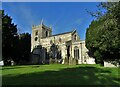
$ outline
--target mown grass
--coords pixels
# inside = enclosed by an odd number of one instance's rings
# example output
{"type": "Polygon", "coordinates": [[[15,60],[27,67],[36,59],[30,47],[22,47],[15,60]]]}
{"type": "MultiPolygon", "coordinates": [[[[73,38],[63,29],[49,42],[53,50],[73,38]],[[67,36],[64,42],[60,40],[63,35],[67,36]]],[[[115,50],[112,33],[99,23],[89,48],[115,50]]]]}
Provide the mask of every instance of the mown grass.
{"type": "Polygon", "coordinates": [[[108,68],[102,67],[98,65],[67,65],[56,64],[52,65],[35,65],[17,66],[6,66],[2,68],[2,84],[5,85],[114,85],[116,86],[120,85],[120,78],[119,74],[120,70],[117,68],[108,68]]]}

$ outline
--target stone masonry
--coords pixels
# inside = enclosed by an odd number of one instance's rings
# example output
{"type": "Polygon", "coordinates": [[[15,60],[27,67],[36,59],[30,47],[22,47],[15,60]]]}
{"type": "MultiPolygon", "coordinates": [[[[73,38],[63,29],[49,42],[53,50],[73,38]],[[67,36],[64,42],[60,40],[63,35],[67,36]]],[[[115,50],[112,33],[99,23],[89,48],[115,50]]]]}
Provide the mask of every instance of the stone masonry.
{"type": "Polygon", "coordinates": [[[75,30],[68,32],[58,34],[54,35],[52,35],[52,29],[49,27],[48,27],[42,23],[40,25],[36,26],[32,26],[32,30],[31,45],[31,50],[32,54],[31,61],[33,64],[48,63],[50,62],[50,58],[52,57],[53,59],[57,59],[61,64],[65,64],[66,59],[68,60],[68,64],[73,64],[74,60],[75,62],[75,64],[95,64],[95,60],[92,58],[88,56],[88,51],[86,47],[85,46],[85,41],[81,41],[79,35],[78,35],[76,30],[75,30]]]}

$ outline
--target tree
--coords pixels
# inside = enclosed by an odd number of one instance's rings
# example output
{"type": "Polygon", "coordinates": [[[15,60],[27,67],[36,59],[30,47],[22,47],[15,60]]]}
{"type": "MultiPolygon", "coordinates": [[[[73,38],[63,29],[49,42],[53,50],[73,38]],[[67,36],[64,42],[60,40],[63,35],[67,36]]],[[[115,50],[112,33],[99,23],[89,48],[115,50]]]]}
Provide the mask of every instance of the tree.
{"type": "Polygon", "coordinates": [[[101,63],[101,61],[106,60],[117,60],[115,59],[119,60],[120,59],[119,55],[120,57],[120,23],[119,25],[120,21],[120,2],[116,3],[102,3],[99,5],[103,8],[107,10],[105,14],[101,16],[97,16],[96,15],[97,19],[93,21],[92,22],[87,30],[86,35],[86,46],[91,52],[92,50],[92,52],[91,56],[95,57],[98,63],[101,63]]]}
{"type": "Polygon", "coordinates": [[[31,44],[31,35],[28,33],[22,33],[21,35],[20,33],[19,40],[19,58],[20,60],[28,62],[30,58],[31,44]]]}
{"type": "Polygon", "coordinates": [[[58,50],[59,46],[58,48],[58,45],[56,45],[53,43],[50,48],[49,52],[48,52],[50,59],[50,63],[61,63],[62,61],[62,60],[61,57],[62,59],[61,54],[61,50],[58,50]]]}
{"type": "Polygon", "coordinates": [[[23,33],[18,35],[17,30],[17,24],[16,26],[13,22],[12,24],[12,18],[9,16],[4,14],[4,11],[2,11],[2,57],[5,63],[5,65],[9,63],[7,62],[10,61],[10,63],[12,59],[17,65],[20,61],[20,60],[24,61],[28,61],[30,58],[31,42],[31,35],[28,33],[23,33]]]}
{"type": "Polygon", "coordinates": [[[12,18],[9,16],[4,14],[4,11],[2,11],[2,57],[4,61],[12,60],[16,61],[16,57],[17,58],[15,54],[17,51],[17,47],[18,41],[19,37],[18,39],[17,28],[17,24],[16,26],[13,22],[12,24],[12,18]]]}

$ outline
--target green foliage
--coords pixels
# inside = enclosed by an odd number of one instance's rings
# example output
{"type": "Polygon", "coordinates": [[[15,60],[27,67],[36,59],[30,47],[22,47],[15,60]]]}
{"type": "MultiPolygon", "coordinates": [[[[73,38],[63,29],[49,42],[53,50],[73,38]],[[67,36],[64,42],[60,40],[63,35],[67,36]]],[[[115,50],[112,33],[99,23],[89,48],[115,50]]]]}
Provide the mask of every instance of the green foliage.
{"type": "Polygon", "coordinates": [[[54,59],[58,56],[55,55],[58,53],[58,46],[54,44],[52,44],[49,51],[49,56],[54,59]]]}
{"type": "Polygon", "coordinates": [[[17,59],[16,60],[17,56],[18,46],[17,47],[19,39],[17,32],[17,25],[14,25],[14,23],[12,23],[12,18],[9,16],[4,14],[4,11],[2,11],[2,56],[4,57],[2,57],[4,61],[8,60],[12,60],[16,61],[17,59]]]}
{"type": "Polygon", "coordinates": [[[1,14],[2,12],[2,57],[5,63],[6,66],[11,60],[12,60],[16,62],[17,64],[20,60],[24,61],[28,61],[30,57],[31,43],[31,35],[29,33],[25,33],[18,35],[17,30],[17,24],[16,26],[13,22],[12,24],[12,18],[9,16],[4,14],[4,10],[3,10],[1,11],[0,12],[1,14]]]}
{"type": "Polygon", "coordinates": [[[19,40],[19,56],[20,60],[24,60],[28,62],[30,59],[31,43],[31,35],[28,33],[22,33],[21,35],[20,33],[19,40]]]}
{"type": "Polygon", "coordinates": [[[103,3],[102,6],[103,7],[108,10],[107,11],[103,16],[102,16],[93,21],[92,22],[87,30],[86,35],[86,46],[89,50],[90,52],[91,50],[91,56],[95,57],[97,62],[101,62],[102,60],[106,60],[108,59],[113,60],[118,59],[119,61],[120,57],[120,2],[116,3],[103,3]],[[111,6],[113,7],[108,7],[111,6]]]}
{"type": "Polygon", "coordinates": [[[61,61],[62,56],[61,58],[61,52],[62,51],[58,50],[58,45],[52,44],[48,53],[50,60],[50,64],[57,64],[61,63],[62,59],[61,61]]]}

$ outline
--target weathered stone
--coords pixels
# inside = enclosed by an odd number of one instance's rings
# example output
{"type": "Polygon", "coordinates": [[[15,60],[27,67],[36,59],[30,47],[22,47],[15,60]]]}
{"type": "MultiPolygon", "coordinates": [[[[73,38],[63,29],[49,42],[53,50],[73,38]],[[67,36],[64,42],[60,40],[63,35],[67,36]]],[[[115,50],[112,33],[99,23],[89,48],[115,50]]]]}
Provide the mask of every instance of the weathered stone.
{"type": "Polygon", "coordinates": [[[112,62],[117,62],[115,61],[104,61],[104,67],[119,67],[120,66],[118,61],[117,63],[116,64],[112,62]]]}
{"type": "Polygon", "coordinates": [[[37,26],[33,26],[32,28],[31,47],[31,51],[33,55],[36,54],[40,56],[32,56],[32,62],[34,63],[38,63],[42,62],[47,63],[44,61],[49,61],[51,63],[55,62],[58,63],[60,59],[61,60],[62,60],[61,64],[68,64],[72,65],[77,64],[93,64],[96,62],[89,60],[91,59],[93,59],[89,57],[87,52],[88,52],[87,48],[85,46],[85,41],[81,41],[79,35],[78,35],[76,30],[74,30],[70,32],[61,33],[61,34],[52,35],[52,29],[46,26],[42,23],[41,24],[37,26]],[[56,59],[58,60],[53,61],[53,59],[56,59]],[[52,57],[54,58],[52,59],[49,58],[52,57]]]}

